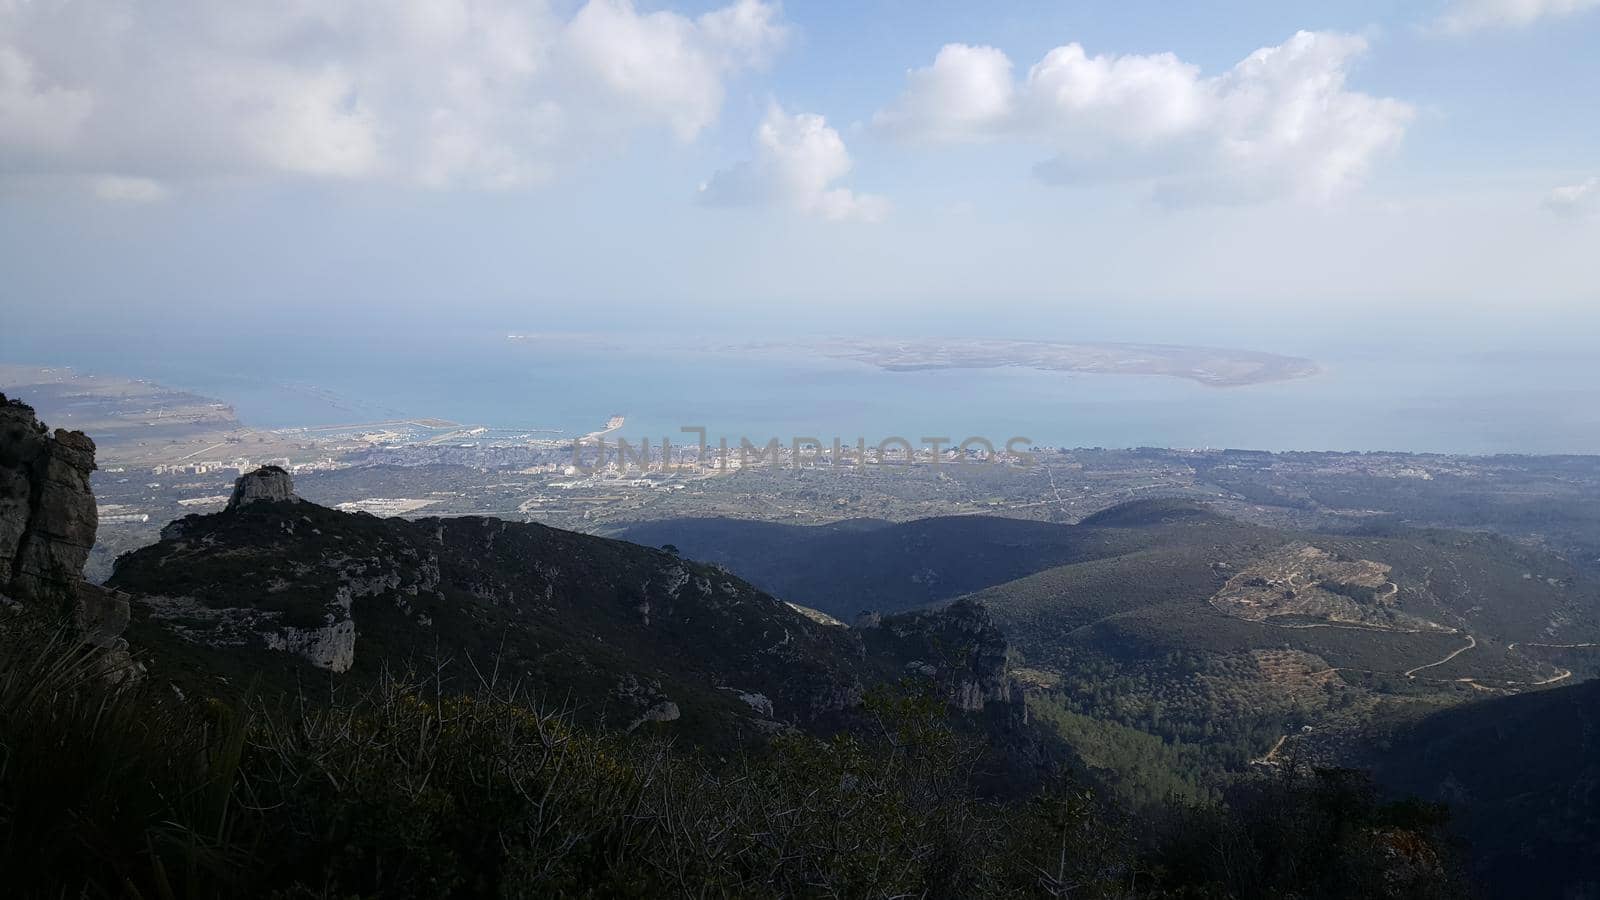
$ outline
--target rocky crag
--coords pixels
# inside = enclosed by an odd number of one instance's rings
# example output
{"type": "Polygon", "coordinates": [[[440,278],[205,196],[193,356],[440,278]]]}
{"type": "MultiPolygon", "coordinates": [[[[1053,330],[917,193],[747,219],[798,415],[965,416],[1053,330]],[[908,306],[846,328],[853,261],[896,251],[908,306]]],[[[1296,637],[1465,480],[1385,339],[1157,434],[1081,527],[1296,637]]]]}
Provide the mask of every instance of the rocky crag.
{"type": "Polygon", "coordinates": [[[28,405],[0,394],[0,598],[8,604],[24,603],[72,614],[91,641],[120,647],[119,636],[129,619],[126,599],[82,581],[83,566],[94,543],[99,520],[89,480],[95,465],[95,443],[81,432],[58,429],[51,433],[28,405]]]}
{"type": "Polygon", "coordinates": [[[29,406],[0,394],[0,587],[19,600],[39,600],[72,596],[94,539],[98,523],[89,477],[94,468],[94,442],[82,433],[58,430],[52,435],[29,406]]]}
{"type": "Polygon", "coordinates": [[[858,618],[857,625],[868,645],[878,653],[908,658],[903,667],[906,673],[935,679],[952,705],[965,712],[980,712],[997,703],[1026,723],[1027,714],[1021,686],[1011,675],[1008,660],[1009,644],[983,604],[968,598],[934,611],[920,611],[886,617],[869,613],[858,618]]]}
{"type": "Polygon", "coordinates": [[[293,491],[292,477],[285,469],[274,465],[267,465],[238,478],[227,506],[229,510],[257,502],[266,502],[270,503],[299,501],[293,491]]]}

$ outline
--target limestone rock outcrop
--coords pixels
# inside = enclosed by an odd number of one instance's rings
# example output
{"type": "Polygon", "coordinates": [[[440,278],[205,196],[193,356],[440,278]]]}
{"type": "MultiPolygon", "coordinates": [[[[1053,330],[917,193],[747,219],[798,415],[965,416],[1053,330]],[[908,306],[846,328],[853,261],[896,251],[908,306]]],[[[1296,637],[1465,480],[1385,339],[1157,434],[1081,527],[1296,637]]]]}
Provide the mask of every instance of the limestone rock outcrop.
{"type": "Polygon", "coordinates": [[[98,525],[96,507],[88,479],[95,466],[93,441],[80,432],[57,430],[52,436],[37,419],[31,407],[0,394],[0,591],[25,601],[73,601],[98,525]]]}
{"type": "Polygon", "coordinates": [[[120,651],[125,647],[120,637],[129,620],[129,605],[126,596],[85,583],[81,575],[97,532],[98,515],[89,477],[96,467],[94,442],[80,432],[58,429],[52,435],[28,405],[0,394],[0,596],[70,614],[89,642],[120,651]]]}
{"type": "Polygon", "coordinates": [[[239,477],[227,506],[228,511],[253,503],[299,501],[293,492],[292,477],[285,469],[273,465],[267,465],[239,477]]]}
{"type": "Polygon", "coordinates": [[[289,627],[261,633],[267,648],[297,654],[316,666],[338,673],[346,672],[353,663],[357,632],[353,619],[345,618],[320,628],[308,629],[289,627]]]}
{"type": "Polygon", "coordinates": [[[170,523],[161,530],[162,546],[187,558],[217,543],[215,527],[220,521],[236,529],[236,543],[228,549],[229,560],[210,573],[216,580],[206,585],[224,596],[170,592],[162,576],[135,592],[148,615],[188,641],[213,647],[260,647],[301,657],[312,665],[338,674],[348,671],[354,663],[358,632],[352,608],[357,599],[388,596],[404,611],[407,598],[438,588],[439,573],[436,561],[418,559],[416,553],[356,558],[332,548],[289,550],[298,544],[296,530],[304,526],[314,545],[321,532],[305,515],[294,515],[296,507],[322,515],[328,511],[295,497],[291,476],[281,467],[268,465],[238,477],[226,510],[216,516],[188,516],[170,523]],[[315,589],[291,590],[291,577],[315,582],[315,589]],[[253,578],[257,562],[273,575],[264,581],[253,578]],[[285,511],[265,505],[281,503],[298,504],[285,511]]]}
{"type": "Polygon", "coordinates": [[[909,612],[885,617],[865,613],[856,627],[871,643],[885,643],[910,660],[903,667],[905,673],[932,678],[942,687],[953,706],[967,712],[982,712],[989,704],[1002,704],[1009,713],[1026,723],[1026,707],[1020,686],[1011,675],[1008,663],[1008,643],[983,603],[965,599],[936,611],[909,612]]]}

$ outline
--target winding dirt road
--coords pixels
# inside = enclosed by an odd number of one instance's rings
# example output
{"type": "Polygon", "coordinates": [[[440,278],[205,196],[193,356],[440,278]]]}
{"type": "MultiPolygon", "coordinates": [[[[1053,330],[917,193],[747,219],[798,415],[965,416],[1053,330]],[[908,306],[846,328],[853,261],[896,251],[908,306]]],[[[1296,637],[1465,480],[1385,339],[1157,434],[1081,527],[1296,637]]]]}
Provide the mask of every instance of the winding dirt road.
{"type": "Polygon", "coordinates": [[[1275,764],[1275,758],[1289,737],[1290,735],[1286,734],[1279,737],[1277,741],[1264,756],[1250,760],[1250,765],[1271,765],[1275,764]]]}
{"type": "Polygon", "coordinates": [[[1477,646],[1474,635],[1466,635],[1468,643],[1464,646],[1452,652],[1436,662],[1425,664],[1406,671],[1404,675],[1408,678],[1415,678],[1415,673],[1430,668],[1445,664],[1464,652],[1477,646]]]}

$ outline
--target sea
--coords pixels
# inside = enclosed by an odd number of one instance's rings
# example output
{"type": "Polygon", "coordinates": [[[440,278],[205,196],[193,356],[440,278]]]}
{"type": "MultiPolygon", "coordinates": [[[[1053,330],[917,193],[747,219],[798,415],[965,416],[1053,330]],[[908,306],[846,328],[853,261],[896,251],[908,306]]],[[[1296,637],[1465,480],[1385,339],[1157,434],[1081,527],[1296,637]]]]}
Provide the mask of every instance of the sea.
{"type": "Polygon", "coordinates": [[[504,330],[481,328],[417,334],[302,331],[290,337],[220,331],[210,337],[100,334],[7,347],[4,361],[72,366],[84,372],[140,377],[225,400],[252,427],[282,428],[430,417],[546,436],[579,435],[598,430],[614,415],[626,417],[620,438],[693,444],[697,436],[683,430],[704,428],[710,442],[807,438],[876,444],[887,438],[1006,441],[1023,438],[1036,446],[1222,448],[1468,453],[1600,453],[1600,356],[1576,342],[1563,352],[1501,351],[1452,342],[1252,347],[1310,356],[1323,368],[1315,377],[1221,389],[1173,377],[1058,373],[1016,368],[889,371],[797,350],[730,351],[679,339],[593,335],[514,340],[504,330]]]}

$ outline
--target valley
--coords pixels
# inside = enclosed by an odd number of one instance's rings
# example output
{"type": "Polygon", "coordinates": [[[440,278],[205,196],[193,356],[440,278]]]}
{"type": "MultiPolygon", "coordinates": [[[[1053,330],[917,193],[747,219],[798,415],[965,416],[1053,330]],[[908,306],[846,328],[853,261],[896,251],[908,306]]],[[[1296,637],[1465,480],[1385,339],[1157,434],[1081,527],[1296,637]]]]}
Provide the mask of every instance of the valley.
{"type": "Polygon", "coordinates": [[[1563,683],[1573,672],[1517,648],[1519,635],[1568,635],[1572,644],[1600,634],[1600,589],[1563,560],[1492,535],[1388,530],[1382,536],[1299,532],[1237,521],[1190,501],[1148,500],[1116,506],[1071,525],[960,517],[897,524],[865,522],[819,526],[758,526],[718,520],[663,520],[620,532],[645,544],[670,543],[687,555],[722,564],[780,596],[850,620],[859,597],[873,597],[887,609],[940,605],[960,596],[984,603],[1011,642],[1016,663],[1027,667],[1030,701],[1159,737],[1185,749],[1181,772],[1198,784],[1215,774],[1293,758],[1297,764],[1347,764],[1388,731],[1446,708],[1563,683]],[[1556,581],[1521,577],[1530,569],[1565,573],[1556,581]],[[1271,604],[1252,602],[1267,591],[1271,604]]]}

